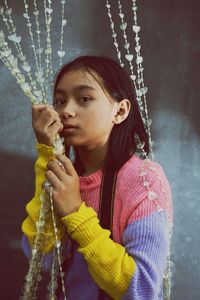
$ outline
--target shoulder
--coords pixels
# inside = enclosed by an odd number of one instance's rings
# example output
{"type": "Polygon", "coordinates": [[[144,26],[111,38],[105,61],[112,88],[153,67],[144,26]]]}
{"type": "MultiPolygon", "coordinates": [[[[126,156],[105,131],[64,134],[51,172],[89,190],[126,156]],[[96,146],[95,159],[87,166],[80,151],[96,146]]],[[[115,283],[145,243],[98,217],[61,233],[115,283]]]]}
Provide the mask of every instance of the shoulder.
{"type": "Polygon", "coordinates": [[[152,161],[148,159],[142,159],[135,155],[133,155],[121,168],[118,172],[118,176],[119,184],[123,185],[123,187],[127,189],[135,187],[139,187],[143,187],[147,186],[147,182],[152,185],[153,184],[157,181],[160,180],[167,181],[168,183],[166,176],[162,167],[158,162],[152,161]]]}
{"type": "Polygon", "coordinates": [[[165,210],[168,216],[172,217],[172,202],[171,191],[170,186],[162,166],[158,163],[154,161],[147,159],[144,160],[135,155],[133,155],[122,167],[119,171],[117,179],[118,181],[119,189],[121,193],[121,198],[123,202],[123,206],[127,207],[126,211],[129,211],[130,214],[134,212],[134,218],[138,218],[146,216],[155,211],[165,210]]]}

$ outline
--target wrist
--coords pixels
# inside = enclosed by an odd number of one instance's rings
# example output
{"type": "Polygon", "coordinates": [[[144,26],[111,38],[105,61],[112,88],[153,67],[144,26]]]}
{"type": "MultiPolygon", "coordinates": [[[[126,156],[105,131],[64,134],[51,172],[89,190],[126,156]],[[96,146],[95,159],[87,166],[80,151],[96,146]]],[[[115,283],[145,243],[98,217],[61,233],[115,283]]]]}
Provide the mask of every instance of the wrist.
{"type": "Polygon", "coordinates": [[[40,134],[35,132],[35,136],[38,144],[43,144],[50,147],[53,146],[54,141],[52,137],[53,136],[48,136],[44,134],[40,134]]]}
{"type": "Polygon", "coordinates": [[[82,200],[80,203],[73,207],[73,209],[66,211],[68,212],[64,211],[59,214],[61,219],[66,217],[71,214],[78,212],[83,202],[82,200]]]}
{"type": "Polygon", "coordinates": [[[37,137],[37,142],[38,144],[42,144],[48,147],[53,147],[53,144],[55,143],[46,140],[38,139],[37,137]]]}
{"type": "Polygon", "coordinates": [[[74,238],[72,235],[76,232],[82,234],[83,232],[83,235],[85,231],[84,229],[79,232],[80,226],[86,227],[90,227],[86,230],[86,232],[94,229],[90,229],[91,219],[95,219],[97,223],[99,223],[99,219],[98,219],[96,211],[91,207],[87,207],[84,201],[83,201],[78,212],[70,214],[71,215],[66,216],[61,219],[62,223],[64,224],[67,229],[68,234],[74,238]]]}

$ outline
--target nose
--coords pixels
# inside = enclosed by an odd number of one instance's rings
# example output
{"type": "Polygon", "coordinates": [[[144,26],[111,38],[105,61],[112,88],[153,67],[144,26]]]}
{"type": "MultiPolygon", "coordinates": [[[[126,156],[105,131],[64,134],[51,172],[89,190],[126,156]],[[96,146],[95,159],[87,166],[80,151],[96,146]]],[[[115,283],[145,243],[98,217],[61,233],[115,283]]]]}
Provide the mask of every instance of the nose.
{"type": "Polygon", "coordinates": [[[61,112],[61,116],[64,118],[75,117],[76,115],[76,108],[73,102],[72,104],[72,101],[68,101],[63,108],[61,112]]]}

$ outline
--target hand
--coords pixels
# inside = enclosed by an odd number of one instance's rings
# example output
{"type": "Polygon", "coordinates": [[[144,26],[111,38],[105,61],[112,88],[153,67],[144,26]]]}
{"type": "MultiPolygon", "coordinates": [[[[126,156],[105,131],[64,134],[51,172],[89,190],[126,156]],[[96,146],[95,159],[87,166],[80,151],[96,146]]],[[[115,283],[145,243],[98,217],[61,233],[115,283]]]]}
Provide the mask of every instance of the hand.
{"type": "Polygon", "coordinates": [[[77,173],[71,161],[66,156],[62,155],[56,155],[57,160],[51,161],[47,164],[48,169],[46,173],[47,180],[50,182],[53,188],[52,195],[54,206],[59,216],[62,217],[66,216],[78,210],[81,205],[83,201],[81,198],[80,191],[79,178],[77,173]]]}
{"type": "Polygon", "coordinates": [[[51,105],[33,105],[32,108],[32,124],[38,143],[44,144],[48,146],[53,146],[54,142],[55,142],[56,136],[63,128],[63,126],[60,119],[58,114],[51,105]]]}

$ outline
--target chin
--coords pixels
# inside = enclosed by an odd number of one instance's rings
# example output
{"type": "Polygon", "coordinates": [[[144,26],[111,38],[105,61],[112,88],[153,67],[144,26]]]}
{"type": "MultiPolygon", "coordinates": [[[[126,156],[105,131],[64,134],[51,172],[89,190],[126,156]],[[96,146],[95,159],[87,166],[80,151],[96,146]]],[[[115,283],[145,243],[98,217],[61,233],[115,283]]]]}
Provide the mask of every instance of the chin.
{"type": "Polygon", "coordinates": [[[65,134],[61,132],[60,135],[60,136],[64,138],[64,144],[67,146],[81,146],[86,144],[88,143],[84,140],[80,138],[82,137],[80,136],[81,135],[77,136],[73,134],[65,134]]]}
{"type": "Polygon", "coordinates": [[[64,144],[67,146],[77,146],[81,145],[80,140],[81,139],[77,140],[76,140],[72,137],[68,137],[70,136],[66,137],[62,137],[64,138],[64,144]]]}

